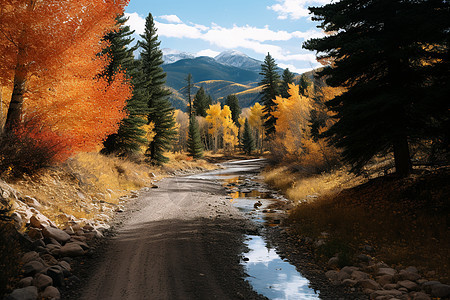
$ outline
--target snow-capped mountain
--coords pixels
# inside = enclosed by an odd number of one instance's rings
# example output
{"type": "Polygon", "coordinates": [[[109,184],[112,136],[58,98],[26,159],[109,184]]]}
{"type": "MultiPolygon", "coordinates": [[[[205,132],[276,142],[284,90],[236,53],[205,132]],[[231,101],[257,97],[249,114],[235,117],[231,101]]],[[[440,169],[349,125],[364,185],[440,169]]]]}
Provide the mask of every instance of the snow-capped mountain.
{"type": "Polygon", "coordinates": [[[178,61],[184,59],[192,59],[196,57],[194,54],[171,49],[167,48],[163,48],[165,49],[162,49],[163,54],[163,58],[164,64],[170,64],[178,61]]]}
{"type": "Polygon", "coordinates": [[[232,66],[259,73],[263,62],[250,57],[243,53],[235,50],[228,50],[221,53],[215,57],[216,61],[222,64],[232,66]]]}

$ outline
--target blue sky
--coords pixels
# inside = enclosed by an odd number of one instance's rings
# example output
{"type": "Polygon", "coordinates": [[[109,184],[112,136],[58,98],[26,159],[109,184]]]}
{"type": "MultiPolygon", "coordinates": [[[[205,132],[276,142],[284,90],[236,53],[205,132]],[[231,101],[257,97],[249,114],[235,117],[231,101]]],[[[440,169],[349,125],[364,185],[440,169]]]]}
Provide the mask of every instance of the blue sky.
{"type": "Polygon", "coordinates": [[[283,68],[289,67],[293,71],[300,73],[319,66],[315,59],[314,53],[302,49],[302,42],[309,38],[324,35],[316,26],[318,22],[311,22],[307,6],[319,6],[330,2],[330,0],[229,0],[225,1],[183,0],[150,1],[146,0],[132,0],[126,10],[126,15],[130,18],[129,24],[138,34],[144,30],[145,18],[149,12],[153,14],[161,43],[161,47],[201,55],[214,56],[225,50],[237,50],[257,59],[263,60],[268,51],[276,60],[278,65],[283,68]]]}

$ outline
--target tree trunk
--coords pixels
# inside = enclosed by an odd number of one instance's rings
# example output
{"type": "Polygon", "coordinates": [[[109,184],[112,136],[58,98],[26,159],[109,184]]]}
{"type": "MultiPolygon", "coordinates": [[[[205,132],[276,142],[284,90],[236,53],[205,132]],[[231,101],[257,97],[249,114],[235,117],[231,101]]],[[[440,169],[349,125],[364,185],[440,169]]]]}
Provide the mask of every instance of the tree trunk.
{"type": "Polygon", "coordinates": [[[402,136],[395,140],[393,144],[394,150],[394,156],[395,162],[396,174],[401,177],[406,177],[411,174],[412,168],[409,149],[408,141],[406,136],[402,136]]]}
{"type": "Polygon", "coordinates": [[[19,51],[17,59],[17,64],[15,69],[14,80],[14,85],[12,93],[11,99],[8,110],[4,129],[7,134],[12,131],[17,127],[21,120],[24,97],[26,90],[26,81],[27,73],[25,65],[24,49],[19,46],[19,51]]]}

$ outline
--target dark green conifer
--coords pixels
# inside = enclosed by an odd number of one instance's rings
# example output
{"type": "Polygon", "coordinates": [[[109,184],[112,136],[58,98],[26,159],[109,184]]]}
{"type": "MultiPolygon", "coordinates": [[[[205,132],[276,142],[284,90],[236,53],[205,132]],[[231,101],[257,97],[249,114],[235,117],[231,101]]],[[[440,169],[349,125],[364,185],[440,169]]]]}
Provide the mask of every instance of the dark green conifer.
{"type": "Polygon", "coordinates": [[[145,138],[145,132],[141,127],[146,124],[145,116],[148,112],[146,100],[142,93],[138,78],[142,76],[139,62],[134,59],[133,53],[137,48],[137,46],[132,47],[128,46],[135,40],[130,36],[135,32],[130,30],[130,27],[125,25],[127,19],[122,15],[117,18],[117,22],[120,27],[117,31],[113,31],[107,34],[104,39],[111,43],[103,52],[109,54],[110,62],[104,72],[101,76],[107,77],[108,81],[112,81],[116,72],[122,70],[126,71],[127,78],[131,81],[134,89],[132,98],[127,101],[126,109],[128,113],[127,117],[121,121],[119,129],[117,133],[109,135],[103,143],[104,147],[101,152],[105,154],[109,154],[114,153],[120,156],[129,155],[139,150],[147,142],[145,138]]]}
{"type": "Polygon", "coordinates": [[[274,99],[281,94],[279,92],[280,77],[277,71],[277,65],[272,57],[269,52],[265,58],[264,62],[261,66],[261,74],[263,78],[260,83],[263,88],[261,92],[262,98],[262,104],[264,105],[265,121],[264,125],[266,133],[266,137],[270,138],[275,132],[276,119],[271,113],[277,109],[274,99]]]}
{"type": "Polygon", "coordinates": [[[190,72],[185,79],[186,85],[183,89],[184,89],[184,93],[188,101],[188,113],[189,117],[192,116],[193,112],[194,112],[193,108],[192,97],[192,90],[194,86],[192,75],[190,72]]]}
{"type": "Polygon", "coordinates": [[[295,77],[295,76],[287,67],[282,74],[281,92],[281,96],[286,99],[290,97],[289,90],[289,84],[290,84],[294,83],[295,77]]]}
{"type": "Polygon", "coordinates": [[[252,151],[256,150],[255,149],[255,144],[252,131],[248,121],[248,119],[246,119],[244,125],[244,129],[242,141],[243,146],[242,144],[243,149],[246,154],[251,155],[252,151]]]}
{"type": "Polygon", "coordinates": [[[405,0],[376,0],[370,1],[342,0],[320,7],[310,8],[314,20],[323,22],[319,27],[332,34],[322,38],[311,39],[304,44],[305,48],[319,52],[319,58],[333,60],[333,66],[326,68],[318,74],[326,77],[329,85],[335,87],[342,86],[347,88],[346,92],[327,103],[328,107],[337,113],[337,122],[326,133],[334,145],[343,148],[343,158],[353,166],[353,171],[359,171],[377,153],[394,152],[396,172],[401,176],[407,176],[412,170],[409,146],[410,142],[422,137],[431,137],[437,132],[442,132],[441,121],[448,119],[448,73],[448,59],[450,18],[448,1],[423,0],[419,1],[405,0]]]}
{"type": "Polygon", "coordinates": [[[203,157],[203,144],[201,138],[199,127],[195,114],[190,117],[189,124],[188,139],[187,143],[189,156],[194,157],[192,158],[197,159],[203,157]]]}
{"type": "Polygon", "coordinates": [[[195,113],[195,115],[199,116],[206,117],[206,111],[212,103],[211,104],[211,99],[206,93],[203,87],[200,87],[200,88],[197,92],[194,98],[193,105],[195,113]]]}
{"type": "Polygon", "coordinates": [[[143,74],[143,79],[147,96],[149,112],[148,115],[148,122],[154,124],[154,131],[155,135],[148,148],[146,154],[154,164],[161,164],[167,162],[168,158],[164,156],[165,152],[171,149],[172,145],[175,140],[176,132],[175,128],[174,109],[169,101],[168,97],[171,93],[165,86],[166,75],[161,66],[163,63],[162,56],[162,52],[159,48],[160,44],[157,34],[153,18],[150,13],[146,19],[145,32],[141,36],[143,40],[140,43],[143,74]]]}
{"type": "Polygon", "coordinates": [[[239,121],[239,117],[241,113],[241,108],[239,102],[239,100],[237,96],[233,94],[234,95],[228,95],[225,102],[225,105],[229,106],[232,114],[232,119],[235,124],[239,127],[240,126],[239,121]]]}

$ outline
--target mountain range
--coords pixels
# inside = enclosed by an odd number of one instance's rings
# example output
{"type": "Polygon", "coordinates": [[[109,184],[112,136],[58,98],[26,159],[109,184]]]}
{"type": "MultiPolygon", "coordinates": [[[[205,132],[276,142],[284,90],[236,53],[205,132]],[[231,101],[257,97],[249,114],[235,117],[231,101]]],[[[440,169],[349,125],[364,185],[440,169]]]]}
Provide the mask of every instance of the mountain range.
{"type": "MultiPolygon", "coordinates": [[[[258,88],[258,84],[261,79],[261,75],[259,75],[263,62],[250,57],[243,53],[235,50],[227,51],[221,53],[214,58],[205,56],[196,57],[194,54],[168,49],[163,49],[163,69],[167,74],[166,84],[172,92],[171,100],[174,107],[186,111],[186,101],[183,90],[186,85],[186,78],[189,72],[192,76],[194,84],[193,95],[201,86],[212,96],[213,100],[223,102],[226,97],[231,94],[236,94],[239,100],[241,107],[249,107],[260,100],[260,92],[261,88],[258,88]]],[[[280,74],[284,71],[279,67],[280,74]]]]}

